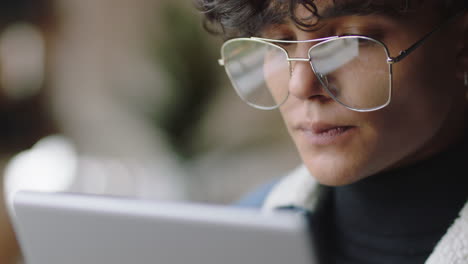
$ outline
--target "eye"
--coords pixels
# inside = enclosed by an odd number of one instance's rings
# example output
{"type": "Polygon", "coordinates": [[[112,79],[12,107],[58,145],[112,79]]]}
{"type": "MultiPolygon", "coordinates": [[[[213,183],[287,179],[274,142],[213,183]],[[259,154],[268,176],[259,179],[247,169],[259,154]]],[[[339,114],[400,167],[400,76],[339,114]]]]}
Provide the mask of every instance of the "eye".
{"type": "MultiPolygon", "coordinates": [[[[281,41],[293,41],[297,39],[294,36],[290,35],[275,35],[272,37],[269,38],[271,39],[281,41]]],[[[281,43],[284,44],[291,44],[289,43],[281,43]]],[[[282,42],[277,42],[280,43],[282,42]]]]}
{"type": "Polygon", "coordinates": [[[293,43],[283,42],[275,42],[275,44],[281,47],[286,49],[286,48],[291,46],[292,44],[293,46],[293,43]]]}
{"type": "Polygon", "coordinates": [[[265,28],[261,31],[260,32],[260,37],[265,38],[277,40],[294,40],[296,39],[294,31],[291,29],[290,25],[284,24],[277,24],[275,25],[269,25],[271,26],[265,28]]]}
{"type": "Polygon", "coordinates": [[[370,37],[368,36],[370,35],[366,34],[359,32],[352,32],[354,33],[348,32],[343,33],[337,34],[337,36],[361,36],[370,37]]]}
{"type": "Polygon", "coordinates": [[[349,33],[342,33],[340,34],[336,34],[341,37],[344,36],[352,36],[359,35],[361,34],[349,33]]]}

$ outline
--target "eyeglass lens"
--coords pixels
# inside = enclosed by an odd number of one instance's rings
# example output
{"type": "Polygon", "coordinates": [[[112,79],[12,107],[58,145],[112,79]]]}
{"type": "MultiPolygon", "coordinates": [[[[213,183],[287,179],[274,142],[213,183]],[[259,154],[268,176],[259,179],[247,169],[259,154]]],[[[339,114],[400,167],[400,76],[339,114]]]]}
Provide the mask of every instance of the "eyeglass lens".
{"type": "Polygon", "coordinates": [[[241,98],[248,103],[256,107],[263,108],[273,108],[285,101],[288,96],[288,90],[287,85],[289,81],[289,64],[287,60],[287,54],[281,49],[268,43],[248,40],[231,41],[223,50],[226,71],[234,87],[241,98]]]}
{"type": "MultiPolygon", "coordinates": [[[[381,43],[369,38],[357,36],[352,36],[328,40],[317,44],[309,49],[308,54],[312,68],[323,87],[333,99],[351,109],[358,110],[369,110],[381,107],[387,104],[390,98],[390,67],[387,61],[388,54],[385,48],[381,43]]],[[[288,97],[288,88],[294,63],[308,63],[301,61],[294,61],[288,62],[287,57],[294,58],[302,56],[296,56],[294,44],[285,44],[282,48],[267,42],[245,39],[230,42],[223,47],[223,54],[227,73],[237,92],[242,99],[253,106],[264,109],[272,109],[283,103],[288,97]]]]}

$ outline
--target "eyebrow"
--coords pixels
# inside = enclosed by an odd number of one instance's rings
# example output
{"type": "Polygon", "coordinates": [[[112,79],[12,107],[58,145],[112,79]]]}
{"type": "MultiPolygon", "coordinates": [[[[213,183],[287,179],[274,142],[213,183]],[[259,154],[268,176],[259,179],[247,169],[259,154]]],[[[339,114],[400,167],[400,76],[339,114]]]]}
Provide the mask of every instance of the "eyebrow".
{"type": "Polygon", "coordinates": [[[376,14],[385,16],[395,18],[401,17],[404,10],[408,9],[408,1],[404,1],[405,5],[400,5],[399,7],[395,7],[395,4],[385,4],[385,1],[383,4],[369,3],[369,1],[344,1],[339,4],[335,4],[331,6],[325,8],[319,15],[319,19],[329,19],[346,16],[356,15],[360,16],[376,14]]]}

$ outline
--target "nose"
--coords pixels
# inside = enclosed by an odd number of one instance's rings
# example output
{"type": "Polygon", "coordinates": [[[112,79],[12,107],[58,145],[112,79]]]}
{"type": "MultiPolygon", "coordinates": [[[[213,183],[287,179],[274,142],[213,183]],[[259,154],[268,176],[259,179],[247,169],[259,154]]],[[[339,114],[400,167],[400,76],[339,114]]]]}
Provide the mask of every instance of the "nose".
{"type": "Polygon", "coordinates": [[[331,99],[322,86],[319,79],[318,79],[313,71],[309,61],[291,61],[291,75],[289,85],[289,91],[290,95],[300,100],[307,100],[323,102],[331,99]]]}

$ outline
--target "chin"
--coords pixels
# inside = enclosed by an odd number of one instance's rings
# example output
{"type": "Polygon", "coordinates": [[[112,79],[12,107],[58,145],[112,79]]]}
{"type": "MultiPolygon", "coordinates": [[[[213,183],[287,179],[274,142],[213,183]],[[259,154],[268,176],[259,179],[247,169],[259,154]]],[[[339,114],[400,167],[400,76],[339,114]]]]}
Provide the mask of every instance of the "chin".
{"type": "Polygon", "coordinates": [[[333,173],[320,171],[314,171],[310,169],[309,170],[313,176],[320,184],[328,186],[335,187],[347,185],[354,183],[360,180],[365,177],[360,177],[352,173],[337,173],[334,171],[333,173]]]}
{"type": "Polygon", "coordinates": [[[370,172],[366,172],[365,166],[363,166],[364,162],[350,162],[349,160],[337,159],[335,156],[334,159],[325,159],[307,160],[303,159],[305,165],[309,171],[312,176],[321,184],[328,186],[341,186],[351,184],[361,180],[372,174],[370,172]]]}

